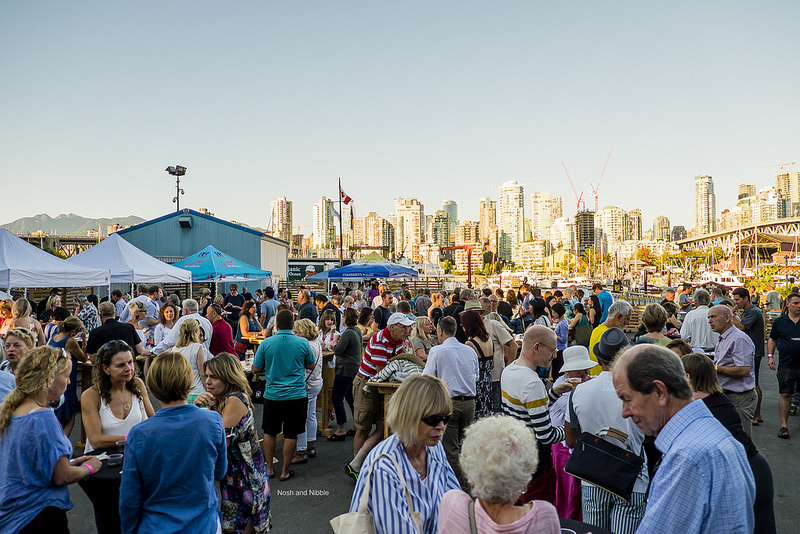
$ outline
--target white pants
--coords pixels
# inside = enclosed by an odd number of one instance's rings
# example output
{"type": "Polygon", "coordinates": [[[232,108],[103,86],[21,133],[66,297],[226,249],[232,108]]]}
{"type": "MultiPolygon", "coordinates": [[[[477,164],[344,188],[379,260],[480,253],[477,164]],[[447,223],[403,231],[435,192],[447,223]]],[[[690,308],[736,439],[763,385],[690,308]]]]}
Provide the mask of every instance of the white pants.
{"type": "MultiPolygon", "coordinates": [[[[316,408],[317,398],[322,388],[321,382],[319,386],[307,389],[308,399],[306,426],[306,431],[298,435],[297,442],[297,448],[298,452],[307,451],[307,443],[311,435],[310,441],[316,441],[317,429],[317,423],[316,408]]],[[[322,418],[326,418],[328,414],[322,414],[322,418]]]]}

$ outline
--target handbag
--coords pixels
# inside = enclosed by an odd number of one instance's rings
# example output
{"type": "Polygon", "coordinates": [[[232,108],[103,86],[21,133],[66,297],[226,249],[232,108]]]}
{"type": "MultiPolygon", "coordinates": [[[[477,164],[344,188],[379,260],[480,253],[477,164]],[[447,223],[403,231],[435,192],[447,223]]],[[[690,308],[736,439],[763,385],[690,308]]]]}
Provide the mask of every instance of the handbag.
{"type": "MultiPolygon", "coordinates": [[[[627,444],[627,434],[616,429],[606,428],[598,435],[587,432],[582,432],[574,449],[564,469],[566,473],[580,479],[591,483],[629,502],[632,496],[634,485],[642,469],[644,462],[643,452],[638,456],[623,446],[627,444]],[[623,447],[618,446],[604,439],[603,434],[622,441],[623,447]]],[[[571,419],[570,426],[580,430],[578,419],[574,409],[572,395],[570,395],[569,404],[571,419]]]]}
{"type": "Polygon", "coordinates": [[[367,477],[363,492],[360,499],[358,511],[342,514],[329,520],[335,534],[375,534],[374,523],[372,516],[367,510],[368,503],[370,498],[371,478],[376,463],[380,458],[385,457],[391,461],[396,470],[405,493],[406,498],[411,514],[411,519],[416,531],[420,534],[423,532],[421,513],[414,511],[410,495],[401,470],[395,459],[387,454],[382,454],[374,458],[370,465],[367,473],[358,475],[367,477]]]}
{"type": "Polygon", "coordinates": [[[573,329],[575,343],[586,347],[589,346],[593,329],[592,325],[588,321],[584,315],[578,324],[573,329]]]}
{"type": "Polygon", "coordinates": [[[236,341],[234,345],[234,350],[238,353],[244,354],[248,349],[249,351],[249,345],[246,344],[240,341],[236,341]]]}

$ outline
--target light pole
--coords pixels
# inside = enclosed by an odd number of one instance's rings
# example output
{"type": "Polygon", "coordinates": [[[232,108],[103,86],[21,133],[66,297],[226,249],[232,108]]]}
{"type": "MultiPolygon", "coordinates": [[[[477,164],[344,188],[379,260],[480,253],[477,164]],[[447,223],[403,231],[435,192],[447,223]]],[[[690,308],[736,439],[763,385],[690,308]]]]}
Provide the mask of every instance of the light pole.
{"type": "Polygon", "coordinates": [[[176,211],[180,211],[180,205],[179,201],[180,195],[184,195],[184,190],[180,188],[180,177],[185,175],[187,168],[182,166],[177,165],[175,166],[169,166],[164,170],[171,175],[176,177],[176,195],[173,199],[173,202],[176,203],[176,211]]]}

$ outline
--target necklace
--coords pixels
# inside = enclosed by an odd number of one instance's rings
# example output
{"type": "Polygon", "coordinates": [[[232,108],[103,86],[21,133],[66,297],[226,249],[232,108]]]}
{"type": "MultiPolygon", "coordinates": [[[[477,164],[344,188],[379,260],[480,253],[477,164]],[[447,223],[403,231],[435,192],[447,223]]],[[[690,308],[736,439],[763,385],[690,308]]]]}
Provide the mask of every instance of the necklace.
{"type": "Polygon", "coordinates": [[[42,403],[35,399],[32,399],[38,406],[44,408],[45,406],[46,405],[42,403]]]}

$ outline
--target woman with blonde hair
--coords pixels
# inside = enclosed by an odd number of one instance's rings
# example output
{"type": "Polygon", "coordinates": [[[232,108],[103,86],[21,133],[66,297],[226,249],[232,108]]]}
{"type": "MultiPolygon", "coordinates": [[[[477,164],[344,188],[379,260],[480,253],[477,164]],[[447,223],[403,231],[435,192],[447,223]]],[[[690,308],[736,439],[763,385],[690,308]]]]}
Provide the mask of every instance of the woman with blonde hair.
{"type": "Polygon", "coordinates": [[[350,512],[357,511],[371,471],[371,493],[368,497],[367,509],[372,515],[376,534],[393,534],[397,532],[418,532],[422,534],[436,534],[440,500],[447,491],[461,488],[446,457],[441,441],[453,408],[449,392],[443,381],[431,375],[413,374],[406,378],[391,397],[386,416],[386,423],[395,433],[374,447],[366,457],[351,500],[350,512]],[[419,514],[419,523],[412,514],[400,476],[405,481],[413,511],[419,514]]]}
{"type": "Polygon", "coordinates": [[[435,329],[431,320],[425,316],[417,317],[410,337],[413,350],[415,355],[420,358],[424,363],[427,359],[430,349],[436,344],[432,335],[435,329]]]}
{"type": "Polygon", "coordinates": [[[188,402],[191,404],[201,394],[206,391],[203,384],[202,370],[205,359],[205,354],[201,340],[201,331],[199,322],[196,319],[188,318],[181,324],[173,352],[181,353],[190,365],[192,372],[192,388],[188,397],[188,402]]]}
{"type": "Polygon", "coordinates": [[[57,401],[67,388],[72,364],[70,359],[54,347],[42,347],[29,351],[17,367],[16,386],[0,407],[0,478],[0,531],[30,534],[47,533],[68,533],[66,510],[72,508],[67,485],[89,476],[101,468],[101,461],[92,456],[82,456],[71,461],[72,444],[64,433],[53,412],[45,406],[50,402],[57,401]]]}
{"type": "MultiPolygon", "coordinates": [[[[317,432],[316,401],[323,384],[322,374],[323,360],[322,353],[321,336],[317,328],[310,319],[300,319],[294,323],[293,329],[295,334],[308,340],[316,362],[313,369],[305,369],[305,383],[308,401],[306,424],[306,431],[297,436],[297,451],[290,463],[295,464],[306,463],[308,458],[316,458],[315,444],[317,432]]],[[[334,321],[332,330],[335,330],[335,319],[333,312],[329,312],[334,321]]],[[[327,413],[322,415],[327,418],[327,413]]]]}
{"type": "Polygon", "coordinates": [[[126,323],[133,326],[143,346],[147,346],[149,337],[141,323],[146,318],[146,306],[143,301],[131,300],[128,304],[128,308],[130,312],[130,317],[126,323]]]}
{"type": "Polygon", "coordinates": [[[13,328],[25,328],[32,332],[37,341],[36,346],[44,346],[46,342],[41,324],[36,318],[31,317],[32,309],[29,301],[25,298],[21,298],[12,303],[13,328]]]}
{"type": "Polygon", "coordinates": [[[55,412],[63,427],[65,434],[69,436],[75,421],[75,414],[81,409],[77,396],[77,372],[78,362],[85,363],[89,361],[85,353],[86,341],[88,336],[81,320],[74,316],[70,316],[58,324],[58,333],[50,341],[49,345],[58,349],[63,349],[71,358],[71,365],[70,382],[65,393],[64,402],[55,412]],[[83,333],[81,342],[76,341],[76,335],[83,333]]]}
{"type": "Polygon", "coordinates": [[[665,347],[673,340],[662,334],[668,318],[666,310],[659,304],[655,303],[651,303],[646,305],[642,314],[642,324],[646,329],[646,333],[638,337],[637,342],[646,342],[660,345],[665,347]]]}
{"type": "Polygon", "coordinates": [[[255,426],[253,407],[250,400],[251,391],[247,379],[237,358],[223,351],[204,363],[205,384],[207,391],[194,400],[196,405],[207,406],[221,414],[226,433],[228,466],[227,476],[220,482],[222,525],[222,532],[266,532],[271,528],[270,507],[270,488],[264,456],[258,442],[258,436],[255,426]]]}
{"type": "Polygon", "coordinates": [[[29,330],[22,328],[15,328],[7,331],[5,335],[5,344],[6,358],[0,365],[0,371],[7,371],[14,374],[19,363],[24,355],[35,346],[35,339],[33,335],[29,330]]]}
{"type": "Polygon", "coordinates": [[[211,293],[210,289],[202,286],[199,290],[198,308],[199,312],[202,316],[205,316],[207,309],[213,302],[211,298],[211,293]]]}
{"type": "Polygon", "coordinates": [[[476,499],[459,489],[447,492],[441,501],[438,525],[439,534],[455,534],[469,531],[472,516],[478,532],[498,532],[522,534],[557,534],[561,532],[557,510],[551,503],[543,500],[535,500],[522,506],[515,506],[516,502],[527,487],[531,473],[535,472],[539,461],[535,435],[523,422],[507,416],[491,416],[477,421],[466,429],[460,456],[460,462],[476,499]]]}

